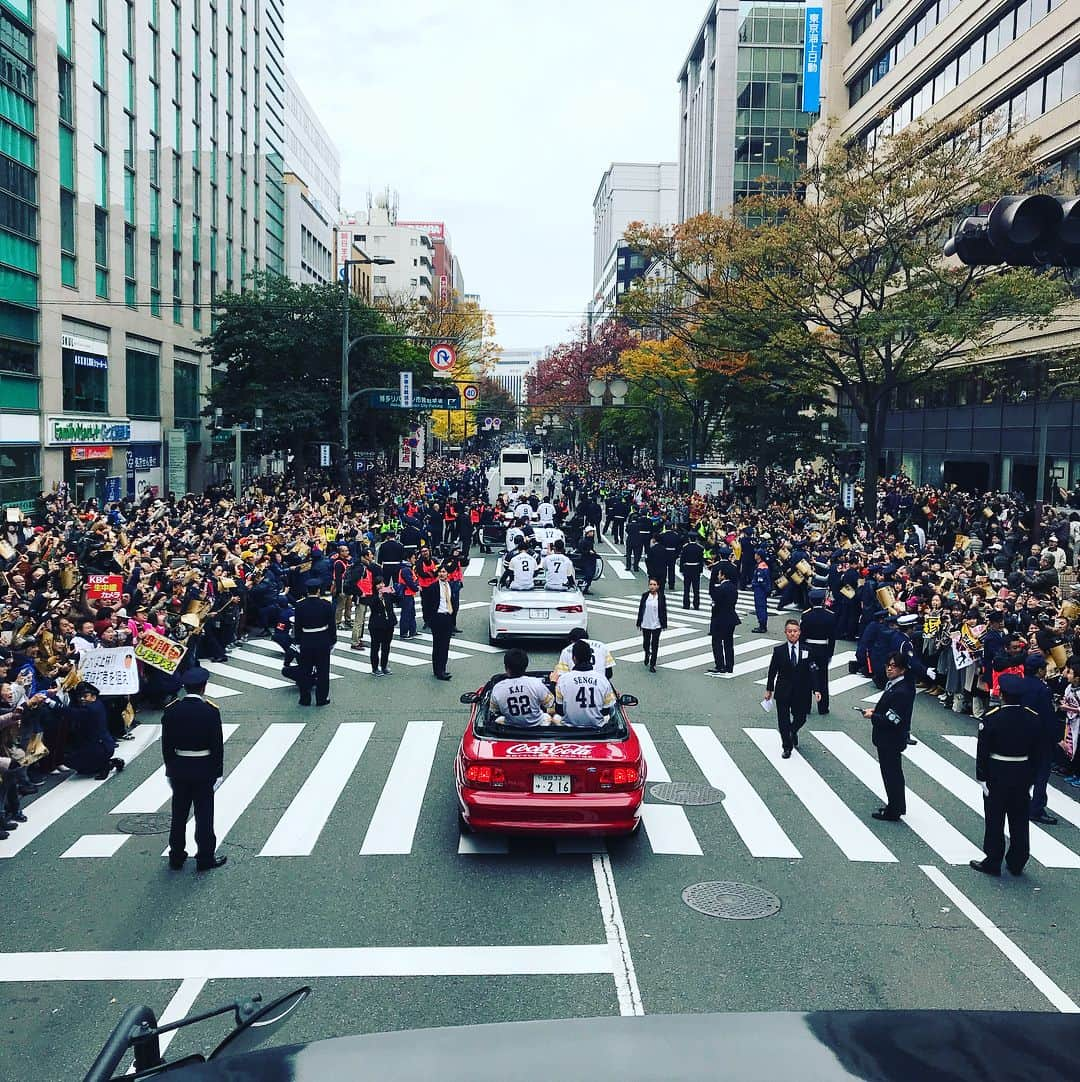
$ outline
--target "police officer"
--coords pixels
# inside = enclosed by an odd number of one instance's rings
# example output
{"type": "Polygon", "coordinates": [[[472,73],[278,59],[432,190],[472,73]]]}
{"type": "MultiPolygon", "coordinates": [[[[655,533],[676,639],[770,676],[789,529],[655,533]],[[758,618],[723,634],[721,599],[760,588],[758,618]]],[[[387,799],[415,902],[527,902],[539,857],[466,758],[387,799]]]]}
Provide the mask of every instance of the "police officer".
{"type": "Polygon", "coordinates": [[[678,554],[683,544],[683,538],[668,520],[664,529],[660,534],[658,540],[665,553],[666,563],[667,586],[669,590],[674,589],[675,585],[675,572],[678,554]]]}
{"type": "Polygon", "coordinates": [[[330,601],[320,596],[320,581],[311,578],[306,584],[308,595],[296,603],[294,615],[295,636],[299,649],[299,672],[297,680],[300,694],[299,705],[311,706],[311,694],[314,686],[316,706],[329,704],[330,655],[336,636],[333,619],[333,608],[330,601]]]}
{"type": "Polygon", "coordinates": [[[756,618],[758,622],[757,627],[752,629],[752,633],[762,633],[767,632],[767,623],[768,613],[767,600],[773,586],[773,582],[765,552],[759,549],[753,554],[756,558],[756,566],[750,581],[753,592],[756,618]]]}
{"type": "Polygon", "coordinates": [[[911,718],[916,690],[914,683],[905,678],[907,663],[903,655],[894,652],[888,655],[884,668],[886,681],[883,693],[874,707],[862,711],[864,716],[872,721],[872,741],[878,753],[879,763],[886,796],[886,805],[871,813],[872,818],[885,821],[897,821],[906,814],[906,791],[902,765],[902,755],[909,742],[911,718]]]}
{"type": "Polygon", "coordinates": [[[700,581],[704,565],[704,549],[696,535],[691,535],[679,554],[679,561],[684,583],[682,608],[687,609],[691,608],[691,593],[693,598],[693,609],[700,609],[700,581]]]}
{"type": "Polygon", "coordinates": [[[188,694],[169,703],[162,714],[161,741],[165,770],[172,792],[169,849],[169,868],[180,871],[187,859],[186,840],[188,815],[194,807],[196,852],[196,869],[200,871],[216,868],[226,863],[226,857],[216,855],[216,839],[213,828],[214,782],[223,776],[223,734],[220,712],[217,705],[204,696],[209,672],[197,666],[186,670],[181,679],[188,694]]]}
{"type": "Polygon", "coordinates": [[[606,521],[611,533],[612,544],[619,545],[624,544],[624,526],[628,512],[628,502],[622,494],[615,494],[606,500],[606,521]]]}
{"type": "Polygon", "coordinates": [[[976,777],[982,788],[984,799],[985,827],[983,848],[985,859],[969,861],[972,868],[990,876],[1000,877],[1002,858],[1014,877],[1021,874],[1029,856],[1029,789],[1035,778],[1035,768],[1040,738],[1040,724],[1037,712],[1019,704],[1024,691],[1022,677],[1007,673],[998,680],[1003,704],[986,712],[979,725],[976,762],[976,777]],[[1006,817],[1009,825],[1010,843],[1006,853],[1005,828],[1006,817]]]}
{"type": "Polygon", "coordinates": [[[801,642],[820,673],[820,697],[818,701],[818,714],[825,715],[829,714],[829,686],[828,674],[835,648],[837,633],[837,619],[834,613],[824,607],[825,589],[815,588],[810,591],[811,607],[804,612],[801,622],[801,642]]]}
{"type": "Polygon", "coordinates": [[[631,513],[626,524],[626,570],[638,571],[639,567],[651,530],[650,522],[636,507],[631,513]]]}

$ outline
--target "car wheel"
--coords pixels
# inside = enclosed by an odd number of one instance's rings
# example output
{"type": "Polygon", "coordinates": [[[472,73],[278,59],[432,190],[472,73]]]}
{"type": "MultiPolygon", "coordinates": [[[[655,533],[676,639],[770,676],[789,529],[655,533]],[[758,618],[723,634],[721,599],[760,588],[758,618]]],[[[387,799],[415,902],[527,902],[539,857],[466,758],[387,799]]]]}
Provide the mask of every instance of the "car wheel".
{"type": "Polygon", "coordinates": [[[500,645],[500,640],[499,636],[491,634],[489,629],[488,639],[488,643],[492,646],[496,646],[500,645]]]}
{"type": "Polygon", "coordinates": [[[458,822],[459,832],[462,834],[472,834],[473,830],[470,824],[465,819],[459,808],[458,815],[458,822]]]}

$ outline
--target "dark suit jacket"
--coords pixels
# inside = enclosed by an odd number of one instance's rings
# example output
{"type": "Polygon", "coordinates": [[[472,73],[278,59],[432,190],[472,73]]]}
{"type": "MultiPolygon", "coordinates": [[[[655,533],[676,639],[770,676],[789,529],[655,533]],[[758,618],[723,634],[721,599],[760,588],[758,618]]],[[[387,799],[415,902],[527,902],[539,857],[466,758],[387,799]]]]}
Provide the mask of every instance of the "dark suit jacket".
{"type": "MultiPolygon", "coordinates": [[[[662,588],[658,594],[658,613],[661,629],[666,629],[668,625],[667,618],[667,609],[665,592],[662,588]]],[[[642,620],[644,616],[646,601],[649,595],[649,591],[645,591],[639,600],[639,606],[637,615],[636,626],[640,628],[642,620]]]]}
{"type": "Polygon", "coordinates": [[[820,679],[818,667],[813,663],[805,647],[800,643],[796,644],[799,661],[793,668],[790,658],[790,644],[786,641],[773,648],[767,680],[767,690],[773,693],[777,699],[789,702],[795,707],[809,709],[811,692],[820,691],[820,679]]]}
{"type": "Polygon", "coordinates": [[[327,599],[313,596],[304,598],[297,602],[294,613],[294,626],[297,643],[301,648],[332,648],[336,637],[336,633],[333,604],[327,599]],[[322,628],[322,631],[305,632],[305,628],[322,628]]]}
{"type": "Polygon", "coordinates": [[[732,580],[723,580],[710,585],[710,593],[713,605],[710,624],[710,632],[725,634],[732,632],[741,622],[735,608],[738,597],[738,588],[732,580]]]}
{"type": "Polygon", "coordinates": [[[910,732],[911,719],[916,690],[914,682],[903,678],[890,686],[887,686],[875,706],[872,715],[872,740],[875,747],[897,750],[902,750],[906,747],[910,732]]]}
{"type": "Polygon", "coordinates": [[[223,775],[223,736],[220,712],[215,704],[196,695],[188,694],[184,698],[172,701],[163,711],[161,734],[162,753],[167,775],[184,781],[213,781],[223,775]],[[177,756],[177,749],[193,751],[210,750],[210,756],[197,757],[177,756]]]}

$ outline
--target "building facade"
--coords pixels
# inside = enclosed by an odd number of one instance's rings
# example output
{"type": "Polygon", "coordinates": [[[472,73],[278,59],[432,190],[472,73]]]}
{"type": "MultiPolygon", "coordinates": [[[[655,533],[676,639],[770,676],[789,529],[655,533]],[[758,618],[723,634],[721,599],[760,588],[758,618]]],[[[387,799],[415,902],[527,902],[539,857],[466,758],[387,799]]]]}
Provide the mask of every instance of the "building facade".
{"type": "Polygon", "coordinates": [[[435,244],[433,238],[423,230],[398,223],[396,197],[388,191],[370,199],[367,215],[343,214],[338,229],[338,266],[355,244],[369,257],[391,261],[373,268],[372,291],[374,299],[408,299],[429,302],[436,298],[435,244]]]}
{"type": "Polygon", "coordinates": [[[593,201],[594,229],[594,254],[593,293],[589,308],[590,318],[595,322],[612,312],[631,282],[646,271],[645,257],[631,250],[622,239],[630,222],[639,221],[649,225],[670,225],[677,220],[677,162],[627,163],[611,163],[602,179],[593,201]]]}
{"type": "MultiPolygon", "coordinates": [[[[825,71],[822,115],[833,119],[829,137],[872,145],[917,119],[936,120],[976,111],[990,116],[992,126],[1035,139],[1042,182],[1063,192],[1075,194],[1080,176],[1080,3],[1070,0],[860,0],[830,5],[825,22],[825,71]]],[[[1080,347],[1080,305],[1038,330],[1025,330],[1004,341],[980,363],[958,363],[930,385],[898,396],[888,420],[884,469],[902,469],[919,483],[954,482],[968,489],[1014,489],[1034,495],[1040,420],[1048,416],[1048,484],[1076,485],[1080,480],[1080,412],[1072,398],[1047,405],[1063,352],[1080,347]]]]}
{"type": "Polygon", "coordinates": [[[440,306],[451,306],[455,299],[463,296],[465,289],[462,268],[452,249],[450,238],[444,222],[438,221],[421,222],[417,221],[399,221],[398,225],[404,228],[414,230],[429,238],[433,246],[433,268],[434,274],[433,287],[434,297],[440,306]]]}
{"type": "Polygon", "coordinates": [[[197,342],[210,330],[210,304],[218,291],[239,289],[247,276],[259,270],[284,271],[283,0],[97,0],[93,2],[0,0],[0,414],[0,502],[31,507],[34,497],[64,481],[74,499],[107,499],[203,485],[211,438],[201,414],[213,376],[197,342]]]}
{"type": "Polygon", "coordinates": [[[541,349],[502,349],[490,377],[506,390],[516,404],[521,405],[526,404],[526,379],[536,368],[543,354],[541,349]]]}
{"type": "Polygon", "coordinates": [[[740,200],[756,192],[763,173],[793,182],[806,157],[806,134],[816,118],[820,52],[817,34],[821,24],[820,5],[778,0],[712,0],[678,77],[679,105],[678,217],[681,222],[701,213],[726,214],[740,200]],[[806,29],[812,27],[811,41],[807,42],[806,29]]]}

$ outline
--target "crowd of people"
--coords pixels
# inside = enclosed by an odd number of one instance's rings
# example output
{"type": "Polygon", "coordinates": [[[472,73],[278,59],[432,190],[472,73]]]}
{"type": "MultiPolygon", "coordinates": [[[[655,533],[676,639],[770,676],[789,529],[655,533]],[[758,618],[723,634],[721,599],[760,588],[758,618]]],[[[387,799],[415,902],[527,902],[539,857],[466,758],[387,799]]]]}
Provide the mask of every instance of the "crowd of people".
{"type": "MultiPolygon", "coordinates": [[[[682,607],[697,609],[724,594],[721,609],[734,615],[732,591],[753,590],[760,632],[767,629],[771,596],[792,616],[825,612],[824,631],[803,632],[825,673],[838,640],[856,643],[854,667],[886,686],[888,657],[900,652],[947,709],[980,717],[1000,700],[1000,677],[1016,673],[1047,691],[1030,691],[1054,750],[1050,764],[1080,786],[1080,762],[1074,756],[1080,712],[1080,607],[1069,584],[1080,549],[1080,514],[1052,511],[1036,541],[1031,507],[1018,495],[917,487],[901,474],[883,482],[873,522],[842,506],[837,478],[805,467],[793,475],[738,473],[706,492],[686,493],[631,472],[551,455],[543,489],[522,500],[489,497],[487,459],[474,455],[432,460],[423,471],[369,472],[359,491],[338,492],[319,477],[262,479],[237,502],[221,491],[108,505],[70,503],[64,489],[44,495],[38,514],[8,517],[0,554],[0,834],[24,822],[23,799],[70,770],[103,778],[124,766],[115,749],[147,710],[160,709],[178,694],[186,671],[205,661],[221,663],[244,638],[267,635],[282,649],[283,672],[297,681],[301,698],[324,700],[318,673],[304,661],[295,626],[296,607],[313,595],[330,600],[334,630],[348,630],[351,648],[370,652],[372,674],[387,677],[390,640],[416,636],[419,623],[456,632],[463,568],[473,550],[506,549],[505,526],[519,531],[510,550],[536,526],[561,526],[581,584],[588,590],[595,572],[596,546],[606,540],[654,582],[641,602],[646,661],[655,667],[661,593],[664,616],[677,605],[677,573],[682,577],[682,607]],[[133,647],[135,671],[122,694],[84,679],[89,660],[104,647],[133,647]]],[[[730,671],[733,624],[726,616],[714,630],[714,676],[730,671]]],[[[434,675],[445,678],[445,641],[442,662],[433,657],[434,675]]]]}

